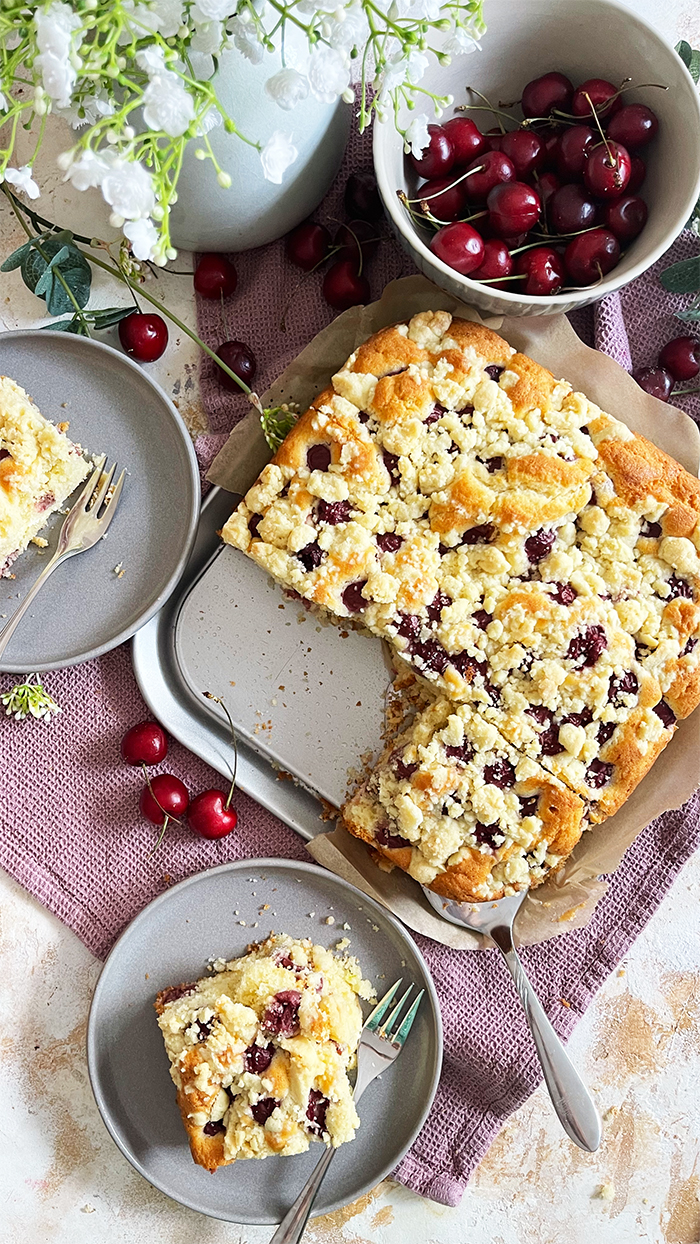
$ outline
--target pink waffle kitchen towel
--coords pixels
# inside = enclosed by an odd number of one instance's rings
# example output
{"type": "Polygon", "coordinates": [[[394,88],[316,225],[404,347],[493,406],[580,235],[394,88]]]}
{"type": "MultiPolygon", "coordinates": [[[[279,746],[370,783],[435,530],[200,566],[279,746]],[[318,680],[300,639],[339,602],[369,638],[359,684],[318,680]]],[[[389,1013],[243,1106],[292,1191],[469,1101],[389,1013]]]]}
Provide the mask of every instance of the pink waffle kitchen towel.
{"type": "MultiPolygon", "coordinates": [[[[101,659],[44,677],[46,686],[64,709],[49,725],[0,718],[0,766],[4,790],[0,818],[0,865],[74,930],[96,956],[104,956],[127,923],[159,892],[190,874],[228,860],[265,855],[305,859],[304,843],[291,830],[240,792],[235,798],[239,817],[236,833],[218,843],[203,842],[173,825],[156,857],[148,859],[153,832],[136,813],[141,776],[120,763],[118,742],[128,726],[149,715],[134,681],[128,648],[122,647],[101,659]]],[[[505,1120],[537,1086],[541,1077],[529,1034],[509,980],[495,951],[458,953],[418,937],[440,995],[445,1033],[444,1069],[435,1104],[421,1134],[396,1175],[415,1191],[451,1206],[458,1203],[471,1173],[505,1120]]],[[[630,848],[588,927],[522,952],[526,967],[556,1029],[566,1039],[595,993],[653,913],[685,861],[700,842],[700,796],[651,824],[630,848]]],[[[236,258],[240,286],[224,313],[215,303],[199,303],[200,332],[213,347],[232,337],[249,342],[259,358],[258,387],[262,390],[333,315],[320,296],[320,276],[299,280],[278,243],[236,258]],[[289,302],[286,333],[280,330],[281,311],[289,302]]],[[[660,344],[679,330],[671,315],[681,300],[662,293],[654,271],[625,291],[577,317],[577,329],[625,365],[652,361],[660,344]]],[[[221,391],[205,361],[201,385],[212,431],[198,440],[197,451],[204,468],[247,407],[244,400],[221,391]]],[[[342,187],[350,169],[371,166],[369,140],[354,138],[341,174],[317,216],[328,223],[342,216],[342,187]]],[[[370,269],[372,297],[378,297],[386,281],[413,271],[410,262],[387,237],[370,269]]],[[[171,743],[167,766],[194,791],[221,779],[177,743],[171,743]]],[[[663,262],[698,249],[697,239],[682,237],[663,262]]],[[[697,399],[686,399],[686,409],[700,416],[697,399]]],[[[15,680],[0,674],[0,691],[15,680]]]]}

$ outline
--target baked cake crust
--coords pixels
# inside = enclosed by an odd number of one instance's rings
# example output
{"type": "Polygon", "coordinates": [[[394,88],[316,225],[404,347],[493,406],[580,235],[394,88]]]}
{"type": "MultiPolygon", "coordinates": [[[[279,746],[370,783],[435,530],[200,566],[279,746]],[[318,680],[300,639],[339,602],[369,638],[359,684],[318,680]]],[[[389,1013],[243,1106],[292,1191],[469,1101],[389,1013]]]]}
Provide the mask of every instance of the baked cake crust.
{"type": "Polygon", "coordinates": [[[352,1138],[359,1123],[347,1074],[353,1064],[363,1020],[358,997],[372,998],[373,992],[353,957],[335,955],[307,939],[272,934],[264,943],[251,945],[246,955],[226,963],[217,960],[215,975],[160,991],[154,1004],[170,1061],[170,1070],[194,1162],[212,1171],[237,1159],[304,1152],[315,1138],[334,1148],[352,1138]]]}
{"type": "MultiPolygon", "coordinates": [[[[290,433],[223,529],[223,539],[246,553],[279,582],[335,619],[348,619],[389,643],[442,700],[468,704],[495,727],[503,741],[537,763],[584,802],[588,822],[600,822],[619,808],[673,735],[677,719],[687,716],[700,701],[700,483],[674,460],[486,328],[439,311],[383,329],[358,348],[290,433]]],[[[473,897],[466,878],[461,898],[473,897]]]]}

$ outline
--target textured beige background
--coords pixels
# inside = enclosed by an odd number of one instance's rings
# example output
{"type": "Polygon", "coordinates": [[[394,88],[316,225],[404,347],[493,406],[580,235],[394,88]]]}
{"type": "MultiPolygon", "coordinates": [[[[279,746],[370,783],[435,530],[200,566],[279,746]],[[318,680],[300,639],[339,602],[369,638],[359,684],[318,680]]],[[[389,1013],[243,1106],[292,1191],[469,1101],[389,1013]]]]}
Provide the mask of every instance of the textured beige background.
{"type": "MultiPolygon", "coordinates": [[[[587,1157],[563,1137],[542,1089],[512,1118],[483,1161],[458,1209],[447,1209],[421,1199],[388,1181],[355,1205],[313,1223],[307,1233],[309,1244],[588,1244],[696,1244],[700,1239],[700,948],[700,856],[689,862],[673,889],[620,968],[601,991],[571,1041],[570,1050],[592,1088],[604,1119],[604,1142],[598,1154],[587,1157]]],[[[133,1171],[110,1140],[93,1104],[84,1059],[85,1016],[100,966],[70,932],[0,872],[0,1244],[142,1244],[146,1239],[175,1244],[267,1244],[271,1229],[237,1227],[204,1218],[171,1202],[133,1171]]],[[[196,353],[189,340],[173,332],[169,351],[150,371],[173,396],[193,431],[206,425],[196,386],[196,353]]],[[[53,174],[53,192],[41,201],[46,214],[80,232],[110,234],[97,193],[72,196],[53,174]]],[[[700,9],[694,0],[636,0],[631,4],[675,42],[681,36],[700,47],[700,9]]],[[[0,329],[34,325],[42,308],[14,275],[0,278],[0,329]]],[[[195,322],[189,278],[160,275],[157,291],[185,322],[195,322]]],[[[2,257],[23,240],[4,203],[0,203],[0,250],[2,257]]],[[[100,305],[114,305],[123,298],[98,282],[100,305]]],[[[189,267],[189,257],[181,254],[177,268],[189,267]]]]}

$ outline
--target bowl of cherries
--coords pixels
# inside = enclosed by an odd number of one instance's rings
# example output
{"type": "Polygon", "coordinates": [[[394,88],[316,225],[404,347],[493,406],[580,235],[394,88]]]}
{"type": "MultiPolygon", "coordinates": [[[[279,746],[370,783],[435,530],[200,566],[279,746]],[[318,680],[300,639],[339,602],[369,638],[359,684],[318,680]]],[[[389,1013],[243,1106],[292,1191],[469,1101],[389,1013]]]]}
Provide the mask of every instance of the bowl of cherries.
{"type": "MultiPolygon", "coordinates": [[[[700,193],[700,100],[691,78],[676,52],[644,21],[613,0],[552,0],[549,15],[541,0],[519,0],[516,17],[510,0],[489,0],[488,31],[478,56],[454,58],[449,65],[432,65],[420,84],[436,97],[451,97],[453,102],[428,126],[429,144],[420,152],[407,151],[393,123],[375,125],[374,161],[380,193],[392,228],[419,268],[442,289],[486,312],[515,315],[552,314],[588,304],[630,282],[659,258],[682,229],[700,193]]],[[[408,111],[399,123],[409,125],[408,111]]]]}

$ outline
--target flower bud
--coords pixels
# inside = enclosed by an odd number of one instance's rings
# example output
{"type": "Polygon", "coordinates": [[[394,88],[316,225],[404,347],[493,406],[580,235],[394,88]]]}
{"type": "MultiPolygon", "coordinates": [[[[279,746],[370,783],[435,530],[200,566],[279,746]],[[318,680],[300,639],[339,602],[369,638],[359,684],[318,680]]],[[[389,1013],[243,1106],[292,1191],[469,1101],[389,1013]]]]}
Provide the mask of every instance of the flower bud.
{"type": "Polygon", "coordinates": [[[200,147],[196,148],[194,152],[195,158],[201,161],[205,160],[207,157],[207,153],[205,149],[200,147]]]}
{"type": "Polygon", "coordinates": [[[114,228],[120,228],[124,225],[125,221],[124,217],[123,217],[117,213],[111,213],[109,217],[109,224],[114,228]]]}
{"type": "Polygon", "coordinates": [[[222,170],[217,173],[217,181],[220,186],[227,189],[231,187],[232,183],[231,175],[222,170]]]}

